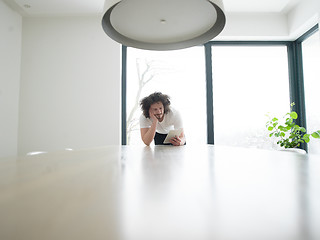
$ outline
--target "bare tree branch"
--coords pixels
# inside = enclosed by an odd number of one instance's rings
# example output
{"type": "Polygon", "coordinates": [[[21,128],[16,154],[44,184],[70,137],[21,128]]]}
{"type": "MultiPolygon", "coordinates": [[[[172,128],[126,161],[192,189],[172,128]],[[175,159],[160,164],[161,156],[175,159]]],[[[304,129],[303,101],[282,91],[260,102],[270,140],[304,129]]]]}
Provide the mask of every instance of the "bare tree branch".
{"type": "Polygon", "coordinates": [[[141,97],[141,94],[144,87],[158,75],[160,74],[167,73],[172,71],[172,68],[169,68],[159,62],[159,61],[143,59],[143,63],[142,60],[137,58],[136,60],[136,64],[138,81],[138,89],[136,94],[135,99],[134,105],[131,110],[127,120],[127,137],[128,143],[130,143],[131,133],[131,132],[139,129],[138,127],[139,123],[139,119],[135,118],[134,117],[134,116],[137,111],[138,110],[141,97]],[[141,72],[143,67],[142,65],[146,66],[145,67],[142,73],[141,72]]]}

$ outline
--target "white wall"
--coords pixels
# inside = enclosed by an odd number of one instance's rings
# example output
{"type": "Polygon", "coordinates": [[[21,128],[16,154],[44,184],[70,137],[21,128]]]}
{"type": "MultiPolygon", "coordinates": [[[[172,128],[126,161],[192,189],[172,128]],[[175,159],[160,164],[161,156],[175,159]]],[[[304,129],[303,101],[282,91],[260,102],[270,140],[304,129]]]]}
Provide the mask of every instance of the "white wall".
{"type": "Polygon", "coordinates": [[[20,103],[19,142],[19,155],[32,151],[55,151],[67,148],[86,148],[111,144],[120,144],[120,45],[116,43],[106,36],[101,27],[101,17],[59,17],[55,18],[23,18],[23,34],[20,103]]]}
{"type": "Polygon", "coordinates": [[[12,10],[1,0],[0,1],[0,75],[0,157],[8,156],[17,154],[18,131],[19,87],[20,78],[21,46],[21,39],[22,17],[12,10]]]}
{"type": "Polygon", "coordinates": [[[299,36],[301,35],[312,27],[319,22],[320,8],[320,1],[318,0],[302,0],[301,3],[288,14],[288,20],[289,30],[292,35],[299,36]]]}
{"type": "Polygon", "coordinates": [[[226,25],[221,34],[216,37],[215,40],[295,40],[317,23],[319,23],[320,13],[320,0],[303,0],[292,10],[286,14],[276,14],[262,13],[258,14],[246,13],[226,13],[226,25]]]}
{"type": "Polygon", "coordinates": [[[258,14],[248,13],[226,13],[226,24],[224,29],[221,34],[216,37],[215,40],[288,40],[288,28],[286,16],[282,14],[274,14],[262,13],[258,14]]]}

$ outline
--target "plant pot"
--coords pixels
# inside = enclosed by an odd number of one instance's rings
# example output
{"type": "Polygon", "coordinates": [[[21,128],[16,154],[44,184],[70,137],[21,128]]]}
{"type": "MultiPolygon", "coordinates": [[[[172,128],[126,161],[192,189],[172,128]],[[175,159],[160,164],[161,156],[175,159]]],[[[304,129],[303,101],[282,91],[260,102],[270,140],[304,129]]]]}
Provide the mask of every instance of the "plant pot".
{"type": "Polygon", "coordinates": [[[301,154],[307,154],[307,153],[304,149],[296,148],[286,148],[284,149],[280,149],[283,151],[293,152],[301,154]]]}

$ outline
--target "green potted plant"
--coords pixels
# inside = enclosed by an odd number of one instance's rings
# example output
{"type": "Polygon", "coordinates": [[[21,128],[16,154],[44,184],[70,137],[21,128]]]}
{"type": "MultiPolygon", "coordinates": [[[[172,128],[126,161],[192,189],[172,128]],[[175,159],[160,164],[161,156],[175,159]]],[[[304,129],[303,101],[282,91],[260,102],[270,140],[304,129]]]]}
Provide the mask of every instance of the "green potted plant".
{"type": "Polygon", "coordinates": [[[320,130],[316,131],[312,133],[307,133],[305,128],[300,126],[296,124],[294,120],[298,119],[298,114],[294,111],[292,111],[292,107],[296,104],[291,102],[291,108],[289,113],[286,113],[282,119],[279,119],[275,117],[270,117],[266,124],[268,131],[270,131],[269,137],[275,137],[277,140],[277,144],[281,147],[286,149],[291,148],[298,148],[301,143],[309,143],[311,137],[320,139],[320,130]]]}

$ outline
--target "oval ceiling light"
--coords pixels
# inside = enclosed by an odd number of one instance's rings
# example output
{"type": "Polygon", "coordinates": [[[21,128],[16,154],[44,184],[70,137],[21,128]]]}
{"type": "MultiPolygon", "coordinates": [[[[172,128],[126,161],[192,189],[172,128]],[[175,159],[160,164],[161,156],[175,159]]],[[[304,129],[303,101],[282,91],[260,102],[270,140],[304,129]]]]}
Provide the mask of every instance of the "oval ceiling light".
{"type": "Polygon", "coordinates": [[[102,26],[107,35],[114,40],[126,46],[142,49],[151,50],[172,50],[190,47],[206,43],[218,35],[223,30],[226,20],[223,10],[223,5],[222,0],[106,0],[105,5],[106,11],[102,19],[102,26]]]}

